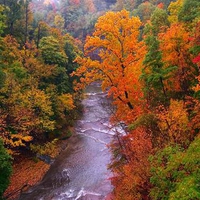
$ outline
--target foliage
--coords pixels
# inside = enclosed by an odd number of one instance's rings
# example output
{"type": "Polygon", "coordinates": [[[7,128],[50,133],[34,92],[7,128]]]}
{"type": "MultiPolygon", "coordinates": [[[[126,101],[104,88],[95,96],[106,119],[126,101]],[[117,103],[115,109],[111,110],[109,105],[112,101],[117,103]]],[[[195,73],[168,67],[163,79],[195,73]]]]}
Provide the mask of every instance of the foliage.
{"type": "Polygon", "coordinates": [[[145,127],[149,126],[156,121],[155,116],[153,113],[146,113],[144,114],[139,116],[134,122],[129,125],[129,130],[133,130],[141,126],[147,126],[145,127]]]}
{"type": "Polygon", "coordinates": [[[170,22],[171,23],[177,23],[178,21],[178,15],[181,9],[183,4],[183,0],[178,0],[174,2],[171,2],[168,8],[168,10],[170,13],[168,19],[170,22]]]}
{"type": "Polygon", "coordinates": [[[67,63],[67,58],[65,54],[62,50],[59,44],[59,41],[54,37],[50,36],[48,37],[43,37],[40,42],[40,47],[42,55],[42,56],[46,64],[52,64],[65,65],[66,61],[67,63]]]}
{"type": "Polygon", "coordinates": [[[108,92],[108,96],[112,97],[115,109],[112,116],[111,121],[117,123],[124,123],[126,134],[123,135],[117,132],[111,147],[113,158],[110,166],[114,176],[111,180],[114,186],[115,199],[191,199],[199,199],[199,170],[198,166],[199,158],[200,103],[199,68],[200,61],[199,0],[193,0],[151,0],[146,2],[139,0],[117,0],[116,5],[111,8],[118,11],[105,13],[101,10],[107,6],[103,1],[91,0],[61,0],[57,1],[41,0],[26,1],[0,0],[0,33],[2,37],[0,41],[0,133],[8,153],[15,153],[32,143],[31,147],[33,151],[48,154],[55,152],[55,142],[50,141],[43,145],[37,145],[46,141],[49,136],[55,135],[63,130],[63,126],[69,125],[74,117],[74,109],[78,109],[77,102],[79,93],[85,86],[98,79],[102,82],[102,89],[108,92]],[[86,39],[83,56],[78,47],[86,39]],[[66,32],[77,37],[76,40],[66,32]],[[128,8],[130,13],[123,9],[128,8]],[[150,155],[151,161],[147,160],[150,155]]]}
{"type": "Polygon", "coordinates": [[[61,103],[61,105],[62,105],[64,109],[68,110],[72,110],[75,106],[74,105],[73,99],[71,94],[63,94],[58,97],[58,98],[61,103]]]}
{"type": "Polygon", "coordinates": [[[180,20],[185,22],[186,23],[193,23],[197,22],[198,21],[195,21],[200,19],[200,15],[199,11],[200,7],[200,2],[197,0],[184,0],[183,5],[179,13],[178,12],[178,16],[180,20]]]}
{"type": "Polygon", "coordinates": [[[189,140],[191,136],[190,137],[190,132],[188,124],[189,123],[188,114],[184,105],[183,101],[179,101],[171,99],[170,102],[169,108],[167,109],[161,106],[158,108],[158,112],[157,116],[158,126],[161,132],[162,136],[166,136],[164,141],[162,142],[178,144],[188,143],[189,140]]]}
{"type": "Polygon", "coordinates": [[[168,18],[167,16],[167,12],[165,10],[158,8],[156,8],[152,14],[150,19],[152,26],[152,31],[154,35],[156,35],[160,32],[164,31],[169,24],[168,18]]]}
{"type": "MultiPolygon", "coordinates": [[[[183,24],[172,24],[171,26],[166,32],[159,35],[161,39],[161,48],[163,55],[163,61],[165,62],[165,66],[168,67],[172,66],[176,66],[178,67],[176,71],[169,80],[173,83],[172,85],[172,89],[184,94],[188,94],[191,89],[190,84],[191,86],[194,79],[194,77],[198,74],[198,70],[194,64],[193,66],[191,55],[189,49],[190,51],[190,45],[189,41],[190,39],[189,32],[186,31],[182,25],[183,24]]],[[[168,84],[168,89],[171,90],[171,89],[168,84]]]]}
{"type": "Polygon", "coordinates": [[[5,148],[4,148],[2,140],[0,138],[0,200],[2,197],[4,192],[8,186],[9,184],[9,178],[11,174],[12,170],[11,161],[11,156],[7,153],[5,148]]]}
{"type": "MultiPolygon", "coordinates": [[[[14,38],[13,36],[7,35],[0,40],[0,49],[1,53],[0,62],[0,75],[1,79],[0,84],[0,109],[2,126],[0,130],[5,146],[11,154],[18,152],[21,146],[25,146],[32,141],[44,138],[57,127],[61,128],[66,117],[75,108],[73,96],[72,81],[69,75],[77,66],[77,64],[73,64],[74,57],[79,54],[79,51],[75,44],[74,39],[66,34],[63,36],[60,31],[41,22],[41,26],[45,29],[47,35],[43,38],[39,38],[38,44],[32,41],[22,45],[20,37],[14,38]],[[70,61],[68,61],[66,53],[70,54],[70,61]],[[69,72],[68,69],[68,64],[69,62],[69,72]]],[[[43,37],[42,33],[39,37],[43,37]]]]}
{"type": "Polygon", "coordinates": [[[0,5],[0,35],[3,35],[1,34],[5,31],[4,30],[6,27],[5,23],[6,17],[3,13],[4,9],[4,7],[0,5]]]}
{"type": "Polygon", "coordinates": [[[196,200],[200,198],[200,184],[199,186],[200,178],[200,171],[198,164],[200,161],[200,139],[196,138],[190,145],[188,149],[185,150],[175,145],[166,147],[165,149],[158,151],[156,155],[155,155],[150,158],[151,162],[151,174],[152,172],[151,183],[153,184],[153,188],[151,190],[151,197],[156,200],[158,199],[162,200],[167,199],[172,200],[179,199],[183,199],[187,200],[192,199],[196,200]]]}
{"type": "MultiPolygon", "coordinates": [[[[148,192],[150,188],[149,179],[150,175],[149,174],[149,168],[150,166],[148,160],[148,156],[150,155],[152,148],[151,140],[148,134],[144,128],[138,127],[128,135],[120,139],[121,141],[120,150],[118,154],[118,158],[120,154],[124,156],[125,162],[120,161],[117,165],[118,159],[114,159],[111,166],[115,176],[111,178],[111,182],[115,185],[114,194],[116,200],[131,200],[148,199],[148,192]]],[[[115,149],[116,147],[112,148],[115,149]]]]}
{"type": "Polygon", "coordinates": [[[167,27],[169,23],[166,17],[166,12],[160,8],[156,8],[152,14],[151,17],[151,22],[146,24],[144,31],[145,36],[144,40],[147,47],[147,53],[143,62],[144,67],[143,68],[141,77],[145,82],[145,84],[144,91],[150,105],[154,105],[156,103],[155,100],[159,101],[163,103],[166,103],[168,99],[168,95],[166,89],[165,80],[169,78],[172,71],[173,72],[176,68],[176,66],[172,66],[164,67],[164,64],[162,58],[162,53],[160,50],[160,42],[158,38],[158,34],[164,31],[167,27]],[[164,17],[161,21],[161,16],[164,17]]]}
{"type": "Polygon", "coordinates": [[[3,39],[1,46],[2,46],[2,53],[3,57],[1,61],[3,67],[3,71],[6,75],[5,77],[4,84],[0,91],[1,97],[1,105],[0,110],[1,114],[1,118],[3,122],[3,128],[1,132],[2,137],[7,148],[12,149],[16,149],[20,146],[24,146],[34,138],[35,132],[39,133],[46,131],[53,130],[55,122],[50,118],[53,114],[52,107],[52,103],[50,100],[50,96],[43,91],[38,88],[41,80],[45,77],[49,76],[53,70],[53,68],[47,66],[48,72],[44,71],[44,64],[40,61],[35,58],[37,51],[33,44],[27,44],[26,49],[19,50],[19,45],[15,39],[10,36],[8,36],[3,39]],[[14,50],[15,54],[12,54],[14,50]]]}
{"type": "Polygon", "coordinates": [[[4,12],[6,16],[6,28],[7,26],[6,31],[5,29],[6,34],[15,35],[15,37],[17,33],[15,31],[16,25],[15,27],[17,20],[19,20],[21,18],[22,14],[22,5],[23,1],[19,0],[21,1],[16,1],[8,0],[6,1],[2,0],[0,1],[1,5],[3,5],[6,9],[5,8],[4,12]]]}
{"type": "Polygon", "coordinates": [[[145,2],[140,4],[135,11],[135,14],[140,17],[141,21],[145,23],[150,19],[151,15],[156,8],[154,5],[147,1],[145,2]]]}
{"type": "Polygon", "coordinates": [[[142,98],[143,94],[140,88],[141,84],[138,77],[140,77],[142,60],[145,53],[144,43],[139,40],[139,30],[141,23],[137,17],[129,17],[129,12],[123,10],[120,12],[109,12],[99,18],[95,26],[95,31],[92,36],[88,37],[87,38],[85,46],[85,53],[89,56],[85,58],[77,58],[77,62],[82,66],[78,69],[75,74],[81,76],[80,83],[77,84],[77,89],[81,88],[95,80],[102,79],[102,86],[103,90],[108,89],[108,94],[112,96],[118,108],[118,113],[119,115],[123,114],[125,110],[128,112],[136,107],[135,110],[140,109],[137,104],[138,101],[134,100],[134,98],[138,100],[142,98]]]}
{"type": "Polygon", "coordinates": [[[33,152],[41,155],[47,155],[53,157],[55,157],[57,153],[56,146],[56,142],[57,144],[58,139],[54,139],[53,141],[49,142],[46,143],[42,145],[38,145],[30,144],[30,147],[33,152]]]}

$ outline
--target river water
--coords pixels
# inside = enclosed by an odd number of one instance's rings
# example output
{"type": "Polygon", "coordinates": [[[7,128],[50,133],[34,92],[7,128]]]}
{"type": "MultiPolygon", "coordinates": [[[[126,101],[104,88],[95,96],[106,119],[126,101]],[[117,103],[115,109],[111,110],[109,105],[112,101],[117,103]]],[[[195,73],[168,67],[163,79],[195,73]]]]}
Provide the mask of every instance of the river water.
{"type": "Polygon", "coordinates": [[[83,115],[80,120],[77,120],[75,127],[76,132],[69,140],[69,147],[60,154],[51,167],[41,182],[27,192],[21,195],[20,200],[104,200],[108,194],[112,191],[113,188],[109,179],[111,173],[107,168],[111,158],[111,154],[107,146],[111,141],[115,132],[109,123],[110,111],[106,94],[102,92],[99,83],[94,83],[86,89],[85,97],[86,96],[82,102],[84,109],[83,115]]]}

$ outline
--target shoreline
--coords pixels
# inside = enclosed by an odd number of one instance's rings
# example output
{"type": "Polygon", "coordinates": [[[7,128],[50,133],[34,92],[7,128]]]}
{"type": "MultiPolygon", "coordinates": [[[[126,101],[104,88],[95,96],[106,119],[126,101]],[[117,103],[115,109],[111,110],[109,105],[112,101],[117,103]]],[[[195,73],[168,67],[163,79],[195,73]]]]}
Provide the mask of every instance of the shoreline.
{"type": "MultiPolygon", "coordinates": [[[[50,168],[52,164],[48,164],[43,161],[37,159],[33,156],[21,155],[20,159],[14,162],[13,166],[13,172],[10,178],[10,183],[8,187],[4,193],[4,198],[7,200],[18,200],[20,196],[21,193],[27,191],[32,187],[36,185],[41,182],[43,178],[50,168]]],[[[59,140],[59,141],[56,146],[57,148],[57,155],[53,158],[56,159],[58,155],[68,147],[68,139],[64,139],[66,140],[59,140]]]]}

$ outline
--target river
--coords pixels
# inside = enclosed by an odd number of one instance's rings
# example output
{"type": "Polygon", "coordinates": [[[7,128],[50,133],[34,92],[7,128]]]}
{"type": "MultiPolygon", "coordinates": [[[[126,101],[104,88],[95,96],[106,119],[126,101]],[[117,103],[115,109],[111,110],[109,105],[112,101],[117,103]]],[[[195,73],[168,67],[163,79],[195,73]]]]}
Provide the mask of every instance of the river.
{"type": "Polygon", "coordinates": [[[93,83],[86,89],[85,96],[82,102],[84,109],[83,115],[80,120],[77,120],[75,127],[76,132],[69,140],[69,147],[60,154],[54,162],[40,183],[21,195],[20,200],[104,200],[108,194],[112,191],[113,188],[109,179],[111,177],[111,173],[107,168],[111,158],[111,154],[107,146],[111,141],[115,132],[109,123],[110,111],[106,94],[102,92],[99,83],[93,83]]]}

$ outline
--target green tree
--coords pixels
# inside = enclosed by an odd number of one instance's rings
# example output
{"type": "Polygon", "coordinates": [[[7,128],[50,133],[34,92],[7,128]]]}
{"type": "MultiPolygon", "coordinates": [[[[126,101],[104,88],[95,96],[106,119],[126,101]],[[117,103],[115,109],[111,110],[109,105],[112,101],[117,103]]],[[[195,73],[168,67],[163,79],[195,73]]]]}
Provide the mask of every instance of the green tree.
{"type": "Polygon", "coordinates": [[[40,49],[42,54],[42,58],[43,58],[46,64],[58,64],[56,65],[61,66],[66,65],[67,61],[67,57],[63,49],[59,43],[59,42],[56,38],[52,36],[47,36],[49,37],[43,37],[40,42],[40,49]]]}
{"type": "Polygon", "coordinates": [[[162,9],[158,8],[156,8],[152,14],[150,19],[152,26],[152,31],[154,35],[156,35],[161,32],[165,30],[166,30],[166,29],[169,25],[168,16],[166,11],[162,9]]]}
{"type": "Polygon", "coordinates": [[[0,4],[4,5],[6,8],[4,12],[5,12],[6,16],[6,26],[7,24],[6,32],[4,33],[8,34],[17,36],[16,35],[17,33],[15,31],[16,26],[15,26],[17,21],[21,19],[22,15],[21,8],[22,10],[22,0],[18,1],[10,0],[0,0],[0,4]]]}
{"type": "Polygon", "coordinates": [[[197,20],[196,23],[199,19],[200,21],[200,1],[198,0],[184,0],[183,3],[183,5],[180,11],[178,16],[179,20],[185,22],[186,24],[190,24],[194,22],[196,21],[194,20],[197,20]]]}
{"type": "Polygon", "coordinates": [[[79,66],[77,62],[74,62],[75,59],[82,54],[78,47],[77,46],[73,37],[68,34],[67,33],[64,37],[65,44],[64,46],[64,50],[67,56],[68,56],[68,60],[66,68],[66,72],[69,78],[69,84],[70,92],[73,92],[73,83],[76,78],[77,81],[77,77],[71,76],[71,75],[79,66]]]}
{"type": "Polygon", "coordinates": [[[0,35],[2,35],[4,31],[4,30],[6,27],[5,23],[6,19],[6,17],[4,13],[5,8],[4,7],[0,5],[0,35]]]}
{"type": "Polygon", "coordinates": [[[200,138],[198,137],[190,144],[189,148],[185,150],[179,146],[169,146],[164,149],[157,152],[156,155],[150,158],[151,162],[151,172],[152,176],[151,178],[151,182],[153,186],[150,193],[152,200],[175,200],[179,199],[190,200],[196,200],[200,199],[200,165],[199,167],[200,159],[200,138]]]}
{"type": "Polygon", "coordinates": [[[145,82],[145,92],[147,97],[149,101],[149,103],[155,103],[155,97],[156,95],[158,101],[165,101],[167,97],[167,94],[166,89],[164,84],[164,80],[167,79],[170,72],[175,69],[174,67],[166,68],[164,68],[164,65],[162,61],[162,52],[159,50],[160,42],[157,38],[158,38],[158,34],[163,31],[168,27],[169,23],[167,19],[167,12],[161,9],[157,8],[154,11],[151,16],[150,23],[146,24],[144,31],[145,33],[145,38],[144,40],[146,44],[147,48],[147,53],[144,60],[143,65],[144,63],[143,73],[141,77],[145,82]]]}
{"type": "Polygon", "coordinates": [[[0,200],[3,196],[3,194],[7,187],[8,187],[9,183],[9,178],[12,172],[11,157],[6,151],[6,149],[4,148],[2,140],[0,138],[0,200]]]}
{"type": "MultiPolygon", "coordinates": [[[[42,56],[43,59],[46,64],[55,65],[57,65],[55,72],[52,76],[45,80],[48,84],[52,83],[53,84],[57,87],[57,90],[58,94],[64,93],[68,93],[70,90],[69,75],[68,77],[67,70],[67,66],[68,58],[65,52],[64,48],[64,44],[63,44],[54,37],[53,36],[49,36],[47,37],[43,37],[40,42],[40,48],[42,56]]],[[[60,39],[64,43],[63,38],[62,36],[60,39]]]]}

